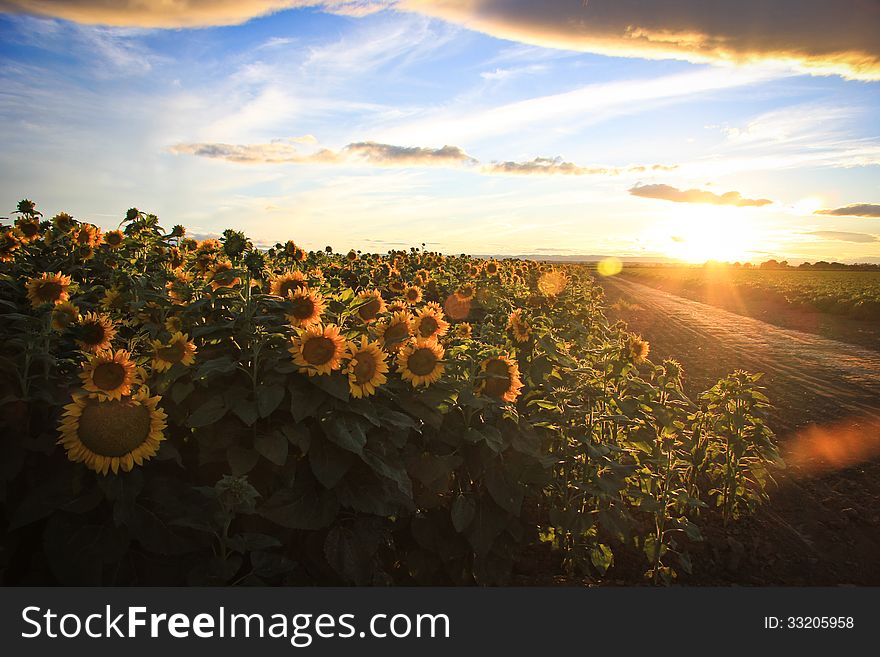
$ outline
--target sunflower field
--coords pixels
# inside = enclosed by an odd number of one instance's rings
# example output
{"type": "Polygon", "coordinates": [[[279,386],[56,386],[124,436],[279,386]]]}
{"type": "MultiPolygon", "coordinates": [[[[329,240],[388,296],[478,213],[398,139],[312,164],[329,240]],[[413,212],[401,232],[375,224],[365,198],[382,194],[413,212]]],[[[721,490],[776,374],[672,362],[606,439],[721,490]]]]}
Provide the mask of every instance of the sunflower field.
{"type": "Polygon", "coordinates": [[[156,216],[131,209],[110,233],[61,212],[49,221],[26,199],[0,228],[0,532],[0,580],[3,584],[208,585],[457,585],[563,581],[668,583],[689,577],[707,524],[723,532],[767,498],[777,453],[757,375],[736,371],[693,400],[682,391],[682,368],[676,361],[650,362],[648,341],[605,319],[602,289],[586,267],[443,255],[418,249],[377,254],[306,251],[292,241],[264,250],[233,229],[218,239],[190,240],[181,226],[163,230],[156,216]]]}

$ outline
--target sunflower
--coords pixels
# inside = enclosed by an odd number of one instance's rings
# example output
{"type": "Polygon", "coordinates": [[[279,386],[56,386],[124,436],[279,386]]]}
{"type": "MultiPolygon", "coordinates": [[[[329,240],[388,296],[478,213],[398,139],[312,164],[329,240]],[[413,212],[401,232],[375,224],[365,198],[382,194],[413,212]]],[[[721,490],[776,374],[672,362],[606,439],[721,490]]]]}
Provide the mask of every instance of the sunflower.
{"type": "Polygon", "coordinates": [[[395,294],[403,294],[406,289],[405,283],[399,278],[395,277],[389,281],[388,286],[389,291],[395,294]]]}
{"type": "Polygon", "coordinates": [[[108,245],[111,248],[115,249],[120,247],[123,243],[124,239],[124,235],[122,231],[118,230],[108,231],[104,236],[104,243],[108,245]]]}
{"type": "Polygon", "coordinates": [[[499,262],[493,260],[486,262],[484,270],[489,276],[493,276],[498,274],[500,270],[499,262]]]}
{"type": "Polygon", "coordinates": [[[232,263],[228,260],[218,262],[212,266],[209,274],[209,278],[212,290],[216,291],[221,288],[233,288],[241,283],[241,278],[235,275],[232,263]]]}
{"type": "Polygon", "coordinates": [[[26,244],[39,240],[41,236],[40,221],[35,217],[20,217],[15,222],[15,232],[21,243],[26,244]]]}
{"type": "Polygon", "coordinates": [[[289,350],[295,363],[300,366],[300,371],[311,376],[328,374],[341,368],[341,359],[345,349],[345,340],[340,334],[339,329],[336,325],[330,324],[324,327],[318,325],[312,326],[306,329],[293,339],[293,343],[289,350]]]}
{"type": "Polygon", "coordinates": [[[346,254],[346,259],[350,262],[352,262],[358,259],[358,255],[356,251],[352,250],[351,250],[346,254]]]}
{"type": "Polygon", "coordinates": [[[443,317],[443,313],[436,304],[432,305],[428,304],[419,311],[416,316],[414,330],[416,337],[425,339],[438,337],[446,334],[450,325],[443,317]]]}
{"type": "Polygon", "coordinates": [[[51,325],[55,330],[62,331],[70,326],[75,325],[80,319],[80,314],[77,306],[70,302],[63,302],[53,307],[52,314],[51,325]]]}
{"type": "Polygon", "coordinates": [[[386,355],[382,350],[379,341],[368,342],[366,337],[362,337],[360,346],[349,343],[347,355],[350,360],[344,372],[348,375],[350,391],[353,397],[358,398],[369,396],[375,393],[377,387],[387,381],[386,374],[389,370],[386,360],[386,355]]]}
{"type": "Polygon", "coordinates": [[[563,271],[557,270],[552,270],[542,274],[539,279],[537,285],[538,289],[542,294],[553,297],[558,296],[566,287],[568,283],[568,277],[563,271]]]}
{"type": "Polygon", "coordinates": [[[102,351],[111,347],[111,342],[117,333],[112,320],[105,314],[98,315],[92,311],[83,315],[78,328],[78,338],[76,342],[84,351],[97,352],[102,351]]]}
{"type": "Polygon", "coordinates": [[[407,340],[412,336],[412,329],[411,316],[407,311],[401,310],[396,312],[377,327],[377,333],[385,349],[391,351],[395,351],[407,340]]]}
{"type": "Polygon", "coordinates": [[[15,251],[19,249],[21,245],[21,241],[17,237],[12,229],[7,226],[0,234],[0,262],[11,262],[14,258],[15,251]]]}
{"type": "Polygon", "coordinates": [[[60,232],[67,233],[73,230],[77,222],[72,216],[65,212],[61,212],[53,217],[52,222],[55,228],[60,232]]]}
{"type": "Polygon", "coordinates": [[[406,302],[411,305],[414,305],[418,303],[422,300],[422,291],[420,287],[413,285],[405,289],[404,295],[406,302]]]}
{"type": "Polygon", "coordinates": [[[513,333],[513,337],[516,342],[523,343],[529,341],[531,330],[528,320],[522,316],[522,309],[516,309],[510,313],[507,326],[507,329],[513,333]]]}
{"type": "Polygon", "coordinates": [[[121,310],[125,305],[125,299],[121,290],[118,287],[114,286],[105,291],[100,303],[102,307],[108,310],[121,310]]]}
{"type": "Polygon", "coordinates": [[[444,371],[445,365],[441,362],[446,350],[433,337],[426,339],[416,338],[405,345],[400,352],[397,359],[398,369],[404,379],[410,381],[414,387],[422,386],[426,387],[439,380],[444,371]]]}
{"type": "Polygon", "coordinates": [[[177,363],[187,366],[192,365],[195,361],[196,346],[188,339],[188,335],[178,331],[174,333],[167,344],[157,340],[152,341],[154,352],[152,360],[152,366],[155,371],[162,372],[167,370],[177,363]]]}
{"type": "Polygon", "coordinates": [[[465,283],[459,287],[455,293],[458,298],[463,301],[472,301],[476,294],[476,287],[471,283],[465,283]]]}
{"type": "Polygon", "coordinates": [[[164,285],[168,295],[174,305],[185,305],[193,298],[193,291],[190,285],[192,277],[189,273],[180,271],[175,274],[175,278],[164,285]]]}
{"type": "Polygon", "coordinates": [[[293,270],[274,277],[270,280],[270,294],[283,297],[287,297],[297,290],[306,287],[306,283],[304,275],[299,271],[293,270]]]}
{"type": "Polygon", "coordinates": [[[647,360],[650,349],[650,343],[638,335],[632,334],[627,338],[626,349],[627,353],[634,363],[641,363],[647,360]]]}
{"type": "Polygon", "coordinates": [[[101,239],[101,231],[98,227],[91,224],[83,223],[75,227],[71,232],[71,237],[76,245],[90,249],[94,249],[99,243],[101,239]]]}
{"type": "Polygon", "coordinates": [[[367,324],[377,319],[378,315],[386,311],[386,304],[379,291],[375,290],[365,290],[358,294],[355,301],[357,305],[356,313],[359,318],[367,324]]]}
{"type": "Polygon", "coordinates": [[[45,272],[38,277],[34,277],[29,279],[26,284],[27,296],[33,307],[37,307],[41,305],[51,303],[56,305],[69,300],[69,296],[68,289],[71,283],[70,276],[62,275],[60,271],[56,273],[45,272]]]}
{"type": "Polygon", "coordinates": [[[481,266],[477,264],[469,265],[468,271],[468,275],[472,278],[478,278],[482,270],[481,266]]]}
{"type": "Polygon", "coordinates": [[[508,402],[514,402],[517,398],[523,385],[520,378],[518,364],[507,356],[498,356],[487,359],[483,362],[480,369],[480,382],[478,386],[478,393],[508,402]]]}
{"type": "Polygon", "coordinates": [[[429,271],[425,269],[419,269],[415,274],[415,279],[421,283],[422,285],[426,285],[431,278],[431,275],[429,271]]]}
{"type": "Polygon", "coordinates": [[[320,322],[322,314],[325,308],[323,297],[319,293],[310,291],[308,288],[301,288],[295,292],[289,298],[288,305],[291,311],[286,315],[288,320],[293,326],[307,328],[320,322]]]}
{"type": "Polygon", "coordinates": [[[169,333],[173,334],[178,332],[182,332],[183,326],[183,320],[178,316],[170,315],[165,319],[164,326],[169,333]]]}
{"type": "Polygon", "coordinates": [[[106,475],[111,469],[115,475],[121,468],[125,473],[155,455],[164,437],[167,416],[158,406],[160,396],[150,397],[147,388],[142,388],[134,396],[113,400],[102,399],[96,395],[82,395],[74,397],[72,403],[66,405],[59,428],[61,436],[57,443],[63,446],[70,461],[84,463],[90,470],[106,475]]]}
{"type": "Polygon", "coordinates": [[[130,358],[130,352],[123,350],[106,350],[90,356],[84,365],[80,374],[85,390],[102,398],[119,400],[124,396],[130,395],[132,385],[138,382],[138,372],[135,364],[130,358]]]}
{"type": "Polygon", "coordinates": [[[468,339],[472,337],[473,329],[471,323],[463,322],[455,325],[454,330],[456,337],[464,339],[468,339]]]}

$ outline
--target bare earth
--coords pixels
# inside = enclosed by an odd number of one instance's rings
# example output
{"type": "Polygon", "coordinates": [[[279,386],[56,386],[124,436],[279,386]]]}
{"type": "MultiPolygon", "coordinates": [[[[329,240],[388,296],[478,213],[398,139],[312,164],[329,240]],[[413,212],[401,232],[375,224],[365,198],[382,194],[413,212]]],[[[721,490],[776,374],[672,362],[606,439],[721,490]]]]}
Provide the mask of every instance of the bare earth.
{"type": "Polygon", "coordinates": [[[688,583],[709,584],[880,585],[880,358],[880,352],[773,325],[615,277],[601,280],[610,304],[624,300],[610,315],[626,320],[631,330],[642,334],[651,344],[651,360],[674,357],[684,365],[686,390],[694,395],[735,369],[766,373],[762,382],[775,409],[769,420],[779,438],[782,454],[791,467],[777,472],[778,489],[773,492],[771,503],[741,524],[736,540],[696,561],[710,564],[688,583]]]}

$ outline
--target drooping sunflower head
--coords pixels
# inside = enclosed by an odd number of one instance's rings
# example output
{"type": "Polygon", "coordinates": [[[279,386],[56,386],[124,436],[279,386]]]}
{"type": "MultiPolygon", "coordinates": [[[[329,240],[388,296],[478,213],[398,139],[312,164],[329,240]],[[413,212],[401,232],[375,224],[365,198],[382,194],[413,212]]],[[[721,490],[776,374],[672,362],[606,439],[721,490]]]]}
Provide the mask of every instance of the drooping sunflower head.
{"type": "Polygon", "coordinates": [[[389,318],[383,321],[377,328],[377,332],[384,348],[389,351],[395,351],[401,347],[412,335],[412,323],[410,314],[407,311],[401,310],[396,312],[389,318]]]}
{"type": "Polygon", "coordinates": [[[385,311],[386,305],[379,291],[374,289],[364,291],[358,294],[356,302],[358,305],[356,313],[361,320],[368,323],[376,320],[379,314],[385,311]]]}
{"type": "Polygon", "coordinates": [[[108,232],[104,234],[104,243],[108,246],[113,249],[119,248],[123,244],[124,240],[124,235],[122,231],[118,230],[114,230],[108,232]]]}
{"type": "Polygon", "coordinates": [[[508,402],[515,402],[523,386],[519,373],[518,364],[507,356],[496,356],[486,360],[481,364],[480,373],[480,382],[477,389],[481,394],[508,402]]]}
{"type": "Polygon", "coordinates": [[[184,305],[193,299],[194,291],[190,284],[192,277],[189,273],[181,271],[177,271],[173,279],[169,281],[165,284],[166,292],[174,305],[184,305]]]}
{"type": "Polygon", "coordinates": [[[627,339],[626,346],[626,352],[630,359],[635,363],[641,363],[647,360],[648,355],[650,351],[650,344],[640,336],[632,333],[627,339]]]}
{"type": "Polygon", "coordinates": [[[116,330],[110,317],[105,314],[99,315],[93,312],[84,314],[77,330],[76,342],[84,351],[97,352],[110,348],[112,339],[116,336],[116,330]]]}
{"type": "Polygon", "coordinates": [[[297,270],[284,272],[283,274],[273,277],[270,282],[270,294],[286,298],[298,290],[306,287],[306,283],[304,274],[297,270]]]}
{"type": "Polygon", "coordinates": [[[286,316],[291,325],[298,327],[307,328],[315,324],[320,323],[322,314],[325,308],[325,304],[323,298],[320,293],[311,291],[307,288],[300,288],[289,298],[288,305],[289,311],[286,316]]]}
{"type": "Polygon", "coordinates": [[[568,276],[562,270],[551,270],[543,273],[539,278],[537,285],[539,291],[546,296],[554,297],[563,292],[568,284],[568,276]]]}
{"type": "Polygon", "coordinates": [[[58,273],[44,272],[40,276],[31,278],[26,282],[27,297],[34,308],[46,304],[52,304],[56,305],[69,300],[69,294],[68,289],[71,284],[71,277],[58,273]]]}
{"type": "Polygon", "coordinates": [[[141,465],[156,454],[164,437],[166,414],[158,406],[160,396],[150,397],[148,391],[144,386],[135,395],[112,400],[95,395],[77,395],[65,408],[59,428],[61,435],[58,444],[63,446],[70,461],[82,463],[95,472],[105,475],[111,470],[115,474],[121,469],[127,473],[136,465],[141,465]]]}
{"type": "Polygon", "coordinates": [[[62,302],[54,307],[52,311],[52,316],[51,323],[54,330],[62,331],[71,326],[75,325],[80,319],[80,313],[77,306],[70,302],[62,302]]]}
{"type": "Polygon", "coordinates": [[[386,360],[386,355],[382,350],[379,342],[370,342],[363,336],[360,346],[350,343],[346,354],[350,360],[345,371],[348,376],[350,391],[353,397],[359,398],[372,395],[376,392],[376,388],[387,381],[386,375],[389,370],[386,360]]]}
{"type": "Polygon", "coordinates": [[[336,325],[330,324],[325,326],[315,325],[304,330],[297,336],[293,340],[289,351],[293,357],[294,363],[298,365],[301,372],[311,375],[325,375],[341,368],[341,361],[345,348],[345,340],[336,325]]]}
{"type": "Polygon", "coordinates": [[[131,394],[132,386],[139,382],[139,378],[136,365],[130,358],[130,353],[124,350],[106,350],[90,356],[84,364],[80,373],[84,389],[106,399],[120,399],[131,394]]]}
{"type": "Polygon", "coordinates": [[[403,280],[396,276],[389,281],[388,286],[388,290],[394,294],[403,294],[406,289],[406,286],[403,280]]]}
{"type": "Polygon", "coordinates": [[[531,333],[531,328],[528,320],[523,314],[522,309],[515,309],[509,315],[507,328],[512,333],[514,341],[521,343],[525,343],[529,340],[531,333]]]}
{"type": "Polygon", "coordinates": [[[184,366],[191,366],[195,361],[196,347],[194,343],[188,339],[188,335],[178,331],[172,335],[171,339],[167,343],[157,340],[153,340],[153,349],[152,366],[155,371],[160,372],[166,371],[178,363],[184,366]]]}
{"type": "Polygon", "coordinates": [[[413,387],[425,386],[426,387],[439,380],[444,371],[445,367],[442,361],[446,350],[433,337],[428,339],[416,338],[407,343],[400,351],[397,358],[398,370],[404,380],[410,381],[413,387]]]}
{"type": "Polygon", "coordinates": [[[209,278],[212,290],[216,291],[222,288],[233,288],[241,283],[241,279],[236,275],[231,262],[227,260],[216,262],[211,268],[209,274],[209,278]]]}
{"type": "Polygon", "coordinates": [[[424,339],[435,338],[446,334],[448,330],[449,326],[448,322],[443,318],[443,314],[439,307],[432,305],[426,305],[417,313],[414,324],[414,330],[416,337],[424,339]]]}

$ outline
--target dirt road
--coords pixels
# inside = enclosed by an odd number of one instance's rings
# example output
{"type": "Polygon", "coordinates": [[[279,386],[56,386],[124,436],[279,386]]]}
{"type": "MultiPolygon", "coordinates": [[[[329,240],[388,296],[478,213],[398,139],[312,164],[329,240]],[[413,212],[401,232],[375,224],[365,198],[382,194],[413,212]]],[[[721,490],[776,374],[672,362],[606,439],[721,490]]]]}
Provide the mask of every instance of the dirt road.
{"type": "MultiPolygon", "coordinates": [[[[799,465],[778,473],[779,486],[769,505],[740,527],[742,534],[726,550],[716,551],[709,569],[696,575],[700,583],[805,584],[809,585],[880,584],[880,434],[880,352],[772,325],[622,279],[602,279],[613,317],[626,320],[631,330],[641,333],[651,344],[651,359],[658,363],[663,357],[675,357],[684,365],[687,391],[694,394],[712,385],[719,378],[736,369],[766,373],[762,381],[775,408],[768,421],[778,434],[783,456],[799,465]],[[827,452],[845,452],[842,462],[826,461],[822,467],[811,467],[812,460],[800,458],[805,439],[818,434],[820,447],[827,452]]],[[[831,458],[823,452],[816,463],[831,458]]]]}

